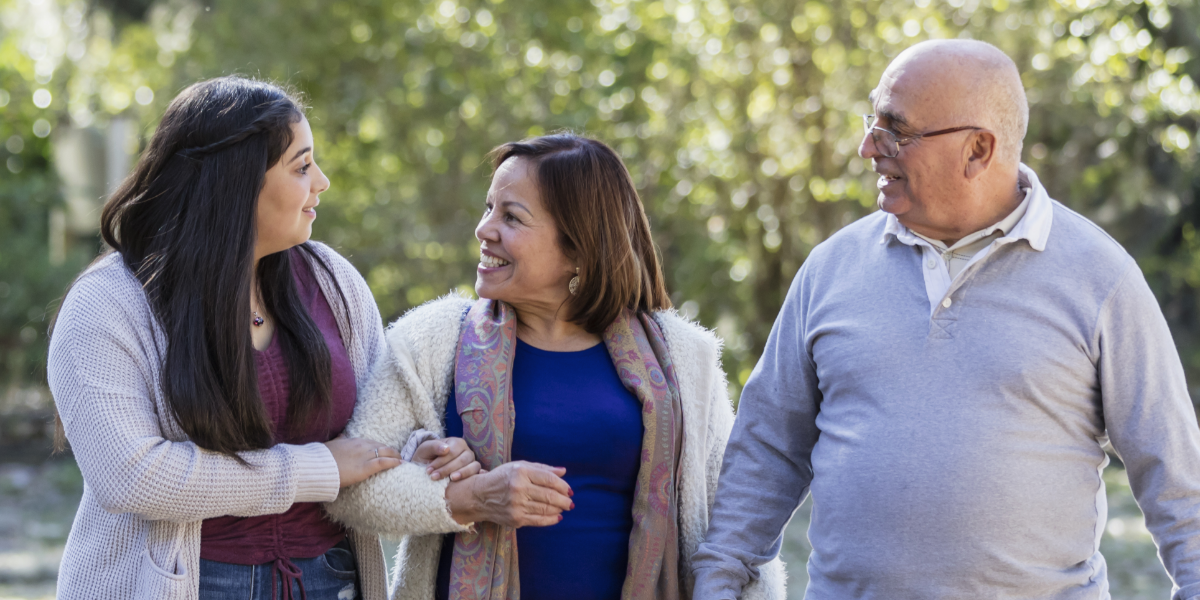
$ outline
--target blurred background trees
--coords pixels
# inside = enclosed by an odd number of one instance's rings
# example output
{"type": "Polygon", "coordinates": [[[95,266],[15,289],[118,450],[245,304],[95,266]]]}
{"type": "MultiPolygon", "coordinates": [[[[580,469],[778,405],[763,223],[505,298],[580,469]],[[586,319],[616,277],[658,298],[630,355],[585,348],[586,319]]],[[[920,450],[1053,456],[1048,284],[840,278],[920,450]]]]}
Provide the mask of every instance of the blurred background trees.
{"type": "MultiPolygon", "coordinates": [[[[1137,257],[1162,303],[1193,386],[1200,384],[1200,173],[1196,170],[1200,106],[1200,0],[289,0],[0,0],[0,491],[0,501],[18,508],[0,512],[0,596],[52,597],[54,572],[83,482],[71,459],[47,460],[45,358],[49,320],[69,282],[101,250],[96,230],[101,202],[123,177],[170,100],[185,86],[202,78],[235,73],[287,83],[307,95],[320,164],[331,180],[313,234],[343,251],[367,278],[386,320],[454,288],[471,289],[478,249],[472,233],[490,179],[485,153],[500,143],[564,128],[599,137],[623,154],[647,206],[675,305],[726,339],[725,365],[735,393],[748,377],[793,275],[814,245],[874,208],[875,176],[856,154],[867,96],[892,56],[922,39],[964,36],[993,42],[1014,58],[1022,72],[1032,109],[1024,156],[1054,197],[1098,223],[1137,257]]],[[[1110,516],[1102,542],[1115,598],[1164,598],[1170,589],[1119,465],[1107,469],[1110,516]]],[[[801,508],[784,538],[793,598],[803,596],[807,508],[801,508]]]]}
{"type": "Polygon", "coordinates": [[[1196,163],[1200,68],[1200,11],[1195,0],[910,0],[806,0],[553,0],[295,0],[287,3],[234,0],[0,0],[0,376],[13,389],[43,382],[47,319],[72,276],[100,249],[94,230],[99,206],[176,92],[197,79],[231,73],[274,79],[307,95],[320,165],[332,180],[313,234],[349,255],[370,283],[385,319],[454,288],[470,289],[478,250],[472,233],[488,183],[487,151],[499,143],[566,127],[607,141],[624,155],[648,208],[676,306],[726,338],[725,364],[735,388],[745,382],[792,277],[812,247],[841,227],[874,209],[874,175],[856,153],[867,94],[893,55],[921,39],[958,36],[989,40],[1010,54],[1021,68],[1032,106],[1025,157],[1055,197],[1100,224],[1139,259],[1164,305],[1192,381],[1200,383],[1200,250],[1196,163]]]}

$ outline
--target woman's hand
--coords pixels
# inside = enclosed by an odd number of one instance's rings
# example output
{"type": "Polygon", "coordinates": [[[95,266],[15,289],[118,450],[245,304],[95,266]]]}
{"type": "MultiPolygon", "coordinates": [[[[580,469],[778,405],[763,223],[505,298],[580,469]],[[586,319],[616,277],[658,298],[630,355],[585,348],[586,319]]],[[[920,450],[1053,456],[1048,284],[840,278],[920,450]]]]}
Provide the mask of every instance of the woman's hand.
{"type": "Polygon", "coordinates": [[[470,477],[477,474],[481,471],[481,464],[476,461],[473,453],[465,441],[460,438],[449,438],[445,439],[426,441],[418,447],[412,458],[412,462],[420,464],[428,464],[426,471],[436,482],[448,473],[451,481],[456,481],[470,477]]]}
{"type": "Polygon", "coordinates": [[[324,443],[331,453],[338,467],[341,488],[363,481],[375,474],[398,466],[403,463],[398,450],[384,444],[367,439],[339,437],[324,443]]]}
{"type": "Polygon", "coordinates": [[[574,493],[562,478],[566,471],[564,468],[522,461],[504,463],[496,469],[462,481],[451,483],[447,489],[447,497],[453,518],[461,524],[484,521],[515,528],[527,526],[548,526],[562,521],[562,512],[573,509],[574,505],[570,498],[574,493]]]}

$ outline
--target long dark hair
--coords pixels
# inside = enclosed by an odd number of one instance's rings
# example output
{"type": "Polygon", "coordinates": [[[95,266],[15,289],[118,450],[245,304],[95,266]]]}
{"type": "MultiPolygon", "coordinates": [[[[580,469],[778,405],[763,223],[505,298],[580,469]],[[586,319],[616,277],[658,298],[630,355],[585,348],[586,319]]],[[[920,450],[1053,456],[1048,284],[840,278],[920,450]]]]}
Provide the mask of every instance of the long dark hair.
{"type": "MultiPolygon", "coordinates": [[[[167,339],[160,380],[161,391],[181,429],[200,447],[236,456],[237,452],[270,447],[275,441],[270,419],[259,395],[249,323],[258,198],[268,169],[278,162],[292,140],[292,125],[303,119],[303,106],[297,97],[272,84],[236,77],[224,77],[193,84],[172,101],[135,169],[103,207],[101,236],[142,283],[150,306],[167,339]]],[[[302,303],[293,278],[293,268],[321,268],[333,279],[328,265],[307,242],[296,249],[261,257],[256,272],[264,308],[275,318],[276,332],[288,367],[290,384],[286,428],[288,432],[320,413],[330,417],[331,359],[323,337],[302,303]]],[[[343,307],[348,307],[340,286],[336,289],[343,307]]]]}
{"type": "Polygon", "coordinates": [[[651,235],[649,221],[632,179],[620,157],[612,148],[602,142],[568,132],[559,133],[503,144],[490,151],[494,171],[509,158],[519,157],[530,161],[536,170],[536,180],[542,199],[557,225],[560,245],[564,252],[578,264],[580,284],[575,295],[568,300],[570,319],[592,333],[601,333],[626,307],[635,311],[654,311],[671,307],[660,262],[651,235]]]}

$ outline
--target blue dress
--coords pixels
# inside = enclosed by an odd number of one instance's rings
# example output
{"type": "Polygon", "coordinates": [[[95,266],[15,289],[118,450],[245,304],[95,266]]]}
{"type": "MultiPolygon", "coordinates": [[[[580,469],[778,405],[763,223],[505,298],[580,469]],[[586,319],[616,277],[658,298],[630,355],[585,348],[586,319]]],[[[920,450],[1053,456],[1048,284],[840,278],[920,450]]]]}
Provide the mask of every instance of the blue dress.
{"type": "MultiPolygon", "coordinates": [[[[641,452],[643,429],[640,402],[623,385],[603,343],[579,352],[554,352],[537,349],[517,339],[513,373],[513,396],[516,415],[511,458],[567,468],[565,479],[574,492],[575,510],[564,513],[562,522],[548,527],[524,527],[517,530],[520,588],[522,600],[619,600],[627,569],[629,537],[633,525],[632,508],[641,452]]],[[[454,534],[449,534],[443,543],[436,589],[438,598],[447,598],[454,534]]],[[[452,390],[446,409],[446,436],[462,437],[463,427],[452,390]]]]}

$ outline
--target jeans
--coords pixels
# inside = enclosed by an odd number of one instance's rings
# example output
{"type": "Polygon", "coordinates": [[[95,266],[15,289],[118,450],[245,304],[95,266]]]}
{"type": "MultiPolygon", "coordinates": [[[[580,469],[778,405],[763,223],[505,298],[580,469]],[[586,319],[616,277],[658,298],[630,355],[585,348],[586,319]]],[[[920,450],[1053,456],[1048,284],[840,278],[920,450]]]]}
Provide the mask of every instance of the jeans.
{"type": "Polygon", "coordinates": [[[199,600],[286,600],[290,598],[313,600],[355,600],[359,599],[356,560],[345,540],[322,555],[314,558],[285,560],[257,565],[239,565],[201,559],[199,569],[199,600]],[[298,578],[284,576],[293,566],[299,569],[298,578]]]}

